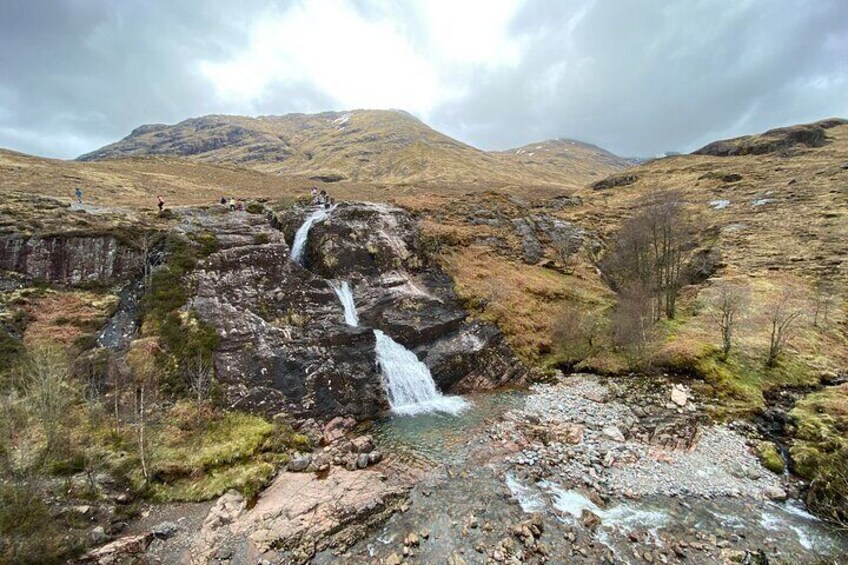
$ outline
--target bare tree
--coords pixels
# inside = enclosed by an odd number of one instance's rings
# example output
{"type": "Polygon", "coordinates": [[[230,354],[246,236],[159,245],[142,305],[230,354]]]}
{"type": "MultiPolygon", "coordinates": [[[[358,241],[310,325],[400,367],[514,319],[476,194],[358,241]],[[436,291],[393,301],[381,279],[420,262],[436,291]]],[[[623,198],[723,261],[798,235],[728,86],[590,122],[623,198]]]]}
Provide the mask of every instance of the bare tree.
{"type": "Polygon", "coordinates": [[[184,362],[183,370],[186,377],[189,389],[194,394],[196,402],[198,406],[202,404],[207,400],[212,387],[214,376],[214,368],[212,360],[208,355],[203,355],[198,353],[192,356],[184,362]]]}
{"type": "Polygon", "coordinates": [[[628,286],[638,286],[649,291],[654,301],[653,316],[657,321],[664,315],[671,320],[675,317],[677,296],[686,281],[687,263],[696,247],[696,232],[691,219],[684,209],[682,197],[674,192],[662,192],[653,195],[643,202],[638,213],[623,223],[617,235],[612,253],[604,262],[603,269],[613,288],[619,290],[628,286]]]}
{"type": "Polygon", "coordinates": [[[835,301],[835,292],[832,285],[829,281],[821,280],[816,284],[815,291],[815,305],[814,309],[813,326],[827,328],[829,321],[829,315],[835,301]],[[822,326],[819,325],[821,322],[822,326]]]}
{"type": "Polygon", "coordinates": [[[135,387],[135,423],[140,462],[145,481],[149,481],[149,440],[147,432],[148,416],[148,403],[157,390],[159,371],[155,357],[159,350],[158,341],[154,338],[144,338],[133,342],[126,357],[127,363],[131,370],[135,387]]]}
{"type": "Polygon", "coordinates": [[[747,303],[747,294],[742,287],[730,284],[721,284],[713,301],[716,311],[714,317],[718,325],[722,338],[722,357],[726,359],[732,349],[732,339],[739,320],[743,314],[747,303]]]}
{"type": "Polygon", "coordinates": [[[779,298],[772,302],[768,309],[770,329],[770,340],[766,364],[770,367],[774,366],[783,352],[794,330],[802,315],[802,311],[796,307],[793,300],[794,296],[792,290],[787,288],[783,290],[779,298]]]}
{"type": "Polygon", "coordinates": [[[631,363],[641,359],[645,348],[651,338],[651,330],[653,323],[653,315],[651,295],[647,288],[637,285],[633,285],[621,290],[619,297],[619,301],[612,315],[612,334],[614,345],[621,350],[630,358],[631,363]]]}
{"type": "Polygon", "coordinates": [[[28,405],[40,422],[46,436],[48,453],[59,446],[60,433],[63,429],[68,407],[73,403],[75,392],[69,380],[70,371],[67,356],[61,347],[43,344],[28,349],[25,361],[20,369],[22,371],[21,380],[24,384],[25,397],[28,405]]]}

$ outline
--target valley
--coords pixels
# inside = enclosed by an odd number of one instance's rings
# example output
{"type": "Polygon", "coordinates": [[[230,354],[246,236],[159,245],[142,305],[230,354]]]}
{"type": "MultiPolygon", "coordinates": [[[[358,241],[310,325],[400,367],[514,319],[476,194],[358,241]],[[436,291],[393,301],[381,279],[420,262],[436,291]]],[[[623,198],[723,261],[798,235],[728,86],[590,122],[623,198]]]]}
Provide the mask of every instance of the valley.
{"type": "Polygon", "coordinates": [[[570,140],[545,141],[502,152],[485,152],[455,141],[401,111],[356,111],[269,117],[208,116],[170,125],[141,126],[125,139],[70,162],[0,151],[0,384],[0,468],[9,479],[1,492],[6,508],[27,509],[32,529],[0,552],[38,551],[45,560],[83,559],[90,562],[231,563],[766,563],[837,563],[846,550],[844,501],[848,500],[848,384],[848,122],[834,119],[711,144],[694,153],[634,164],[594,146],[570,140]],[[650,251],[658,232],[676,255],[650,251]],[[328,193],[332,203],[310,195],[313,186],[328,193]],[[77,187],[83,187],[83,205],[71,202],[77,187]],[[243,209],[230,211],[230,197],[243,200],[243,209]],[[165,195],[165,211],[154,209],[158,194],[165,195]]]}

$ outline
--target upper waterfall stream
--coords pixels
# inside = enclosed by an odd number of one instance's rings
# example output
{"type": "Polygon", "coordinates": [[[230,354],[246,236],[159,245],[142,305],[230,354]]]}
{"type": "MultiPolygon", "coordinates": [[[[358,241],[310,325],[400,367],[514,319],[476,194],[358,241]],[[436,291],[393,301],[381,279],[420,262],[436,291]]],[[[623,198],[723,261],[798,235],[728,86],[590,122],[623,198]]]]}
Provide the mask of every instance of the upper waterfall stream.
{"type": "Polygon", "coordinates": [[[333,208],[328,209],[320,208],[309,215],[297,231],[291,249],[291,259],[298,264],[302,264],[302,258],[308,237],[309,232],[314,223],[327,219],[333,208]]]}
{"type": "MultiPolygon", "coordinates": [[[[461,397],[442,395],[438,389],[427,366],[413,353],[380,330],[374,330],[376,341],[376,353],[383,379],[383,385],[387,395],[392,412],[401,415],[414,415],[430,412],[442,412],[455,415],[468,408],[469,403],[461,397]]],[[[345,322],[351,326],[359,326],[358,317],[353,296],[348,282],[329,281],[330,285],[338,297],[344,309],[345,322]]]]}

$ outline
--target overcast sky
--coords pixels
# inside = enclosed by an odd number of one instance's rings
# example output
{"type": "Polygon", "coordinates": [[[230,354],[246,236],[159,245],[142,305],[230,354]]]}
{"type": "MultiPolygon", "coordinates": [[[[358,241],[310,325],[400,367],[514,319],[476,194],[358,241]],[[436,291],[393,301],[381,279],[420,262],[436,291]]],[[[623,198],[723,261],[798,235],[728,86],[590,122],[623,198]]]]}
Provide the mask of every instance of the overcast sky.
{"type": "Polygon", "coordinates": [[[848,117],[848,0],[422,0],[418,1],[362,0],[271,1],[265,0],[0,0],[0,147],[47,156],[70,158],[118,139],[143,123],[172,123],[211,112],[256,115],[362,108],[402,108],[447,134],[483,149],[504,149],[557,136],[590,141],[625,156],[646,156],[672,150],[688,152],[712,140],[833,116],[848,117]]]}

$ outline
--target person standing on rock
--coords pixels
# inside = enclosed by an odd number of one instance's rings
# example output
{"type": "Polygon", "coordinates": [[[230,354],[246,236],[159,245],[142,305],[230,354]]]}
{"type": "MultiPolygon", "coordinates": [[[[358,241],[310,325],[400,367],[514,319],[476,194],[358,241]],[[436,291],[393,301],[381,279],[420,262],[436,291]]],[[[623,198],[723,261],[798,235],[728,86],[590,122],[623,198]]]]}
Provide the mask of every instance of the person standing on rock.
{"type": "Polygon", "coordinates": [[[221,205],[224,206],[227,204],[227,200],[226,197],[222,196],[220,202],[221,205]]]}
{"type": "Polygon", "coordinates": [[[82,206],[82,200],[83,194],[82,189],[78,187],[76,190],[75,195],[77,199],[78,205],[82,206]]]}
{"type": "Polygon", "coordinates": [[[159,210],[159,213],[162,213],[165,203],[164,197],[162,195],[158,195],[157,197],[158,203],[157,205],[159,210]]]}
{"type": "Polygon", "coordinates": [[[230,198],[229,203],[230,211],[233,212],[236,210],[236,202],[234,198],[230,198]]]}
{"type": "Polygon", "coordinates": [[[312,186],[311,189],[311,196],[313,203],[315,202],[318,195],[318,191],[317,186],[312,186]]]}

